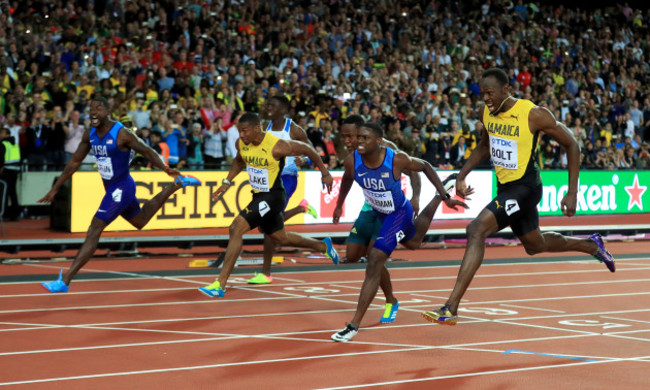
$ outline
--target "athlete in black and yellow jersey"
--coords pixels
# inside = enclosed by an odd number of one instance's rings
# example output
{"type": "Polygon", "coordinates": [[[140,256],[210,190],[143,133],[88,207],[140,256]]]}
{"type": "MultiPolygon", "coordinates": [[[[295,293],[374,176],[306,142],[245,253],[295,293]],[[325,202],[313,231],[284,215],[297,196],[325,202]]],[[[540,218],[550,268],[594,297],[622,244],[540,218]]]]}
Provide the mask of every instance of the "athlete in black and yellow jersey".
{"type": "Polygon", "coordinates": [[[615,272],[614,259],[605,248],[601,237],[597,233],[585,239],[564,236],[555,232],[540,232],[537,207],[542,195],[542,185],[535,153],[539,133],[543,132],[557,141],[567,152],[569,177],[568,192],[561,201],[561,208],[564,214],[570,217],[576,213],[580,156],[578,144],[566,126],[556,120],[550,111],[529,101],[511,97],[507,74],[502,69],[492,68],[483,73],[479,86],[482,99],[485,105],[481,119],[483,125],[481,141],[459,173],[456,182],[456,193],[464,198],[467,187],[464,179],[472,169],[489,157],[495,167],[497,179],[497,195],[466,229],[468,241],[455,286],[446,304],[441,308],[423,313],[423,317],[429,321],[453,325],[457,320],[457,310],[462,297],[483,260],[486,238],[509,225],[522,243],[527,253],[533,255],[543,252],[555,252],[576,251],[594,255],[599,261],[604,262],[610,271],[615,272]]]}
{"type": "Polygon", "coordinates": [[[283,214],[286,195],[280,176],[284,165],[285,157],[292,156],[306,155],[317,164],[322,176],[323,185],[330,191],[333,183],[333,179],[314,148],[303,142],[292,140],[282,140],[270,133],[262,131],[258,114],[246,113],[239,119],[238,126],[240,138],[237,143],[238,153],[223,184],[215,191],[212,197],[215,201],[229,188],[234,178],[246,167],[253,194],[253,199],[232,222],[229,229],[230,235],[221,272],[217,280],[210,285],[199,289],[202,293],[211,297],[223,297],[228,278],[242,249],[242,235],[258,226],[263,233],[270,236],[277,245],[281,245],[308,248],[322,252],[334,263],[338,263],[338,255],[329,237],[321,241],[304,237],[298,234],[285,231],[283,214]]]}

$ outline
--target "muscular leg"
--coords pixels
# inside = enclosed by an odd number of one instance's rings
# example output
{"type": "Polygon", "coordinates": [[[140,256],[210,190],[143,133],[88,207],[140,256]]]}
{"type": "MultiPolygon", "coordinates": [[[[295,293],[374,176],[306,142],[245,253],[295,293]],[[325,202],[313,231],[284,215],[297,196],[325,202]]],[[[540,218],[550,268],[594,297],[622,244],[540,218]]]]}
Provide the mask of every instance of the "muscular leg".
{"type": "MultiPolygon", "coordinates": [[[[395,304],[397,301],[393,294],[392,284],[389,272],[385,264],[381,272],[381,277],[379,286],[384,294],[387,303],[395,304]]],[[[369,243],[367,248],[371,248],[371,251],[374,246],[375,241],[373,238],[369,243]]],[[[368,251],[368,258],[370,254],[370,251],[368,251]]]]}
{"type": "Polygon", "coordinates": [[[291,209],[285,211],[284,214],[284,220],[286,221],[295,216],[301,213],[305,213],[306,211],[304,207],[299,205],[291,209]]]}
{"type": "Polygon", "coordinates": [[[381,274],[379,286],[384,294],[387,303],[396,304],[397,300],[393,294],[392,284],[389,272],[387,268],[384,263],[384,265],[381,270],[381,274]]]}
{"type": "Polygon", "coordinates": [[[222,289],[225,289],[227,281],[242,250],[243,240],[243,234],[251,230],[249,223],[239,214],[233,221],[229,229],[229,239],[224,260],[221,271],[218,277],[218,280],[222,289]]]}
{"type": "Polygon", "coordinates": [[[402,244],[409,249],[415,249],[419,248],[425,235],[430,225],[436,211],[441,202],[440,196],[436,195],[422,211],[414,221],[416,232],[414,236],[409,240],[402,244]]]}
{"type": "MultiPolygon", "coordinates": [[[[388,258],[388,255],[379,249],[372,248],[369,255],[365,278],[361,289],[356,312],[351,322],[358,329],[361,321],[377,292],[383,272],[389,273],[385,267],[385,263],[388,258]]],[[[392,290],[390,295],[392,296],[392,290]]]]}
{"type": "Polygon", "coordinates": [[[321,252],[326,252],[328,246],[322,241],[305,237],[293,232],[287,232],[284,228],[271,234],[271,237],[277,245],[283,245],[296,247],[303,248],[309,248],[321,252]]]}
{"type": "Polygon", "coordinates": [[[495,233],[499,230],[497,221],[494,215],[491,211],[484,209],[475,220],[470,223],[467,228],[467,234],[468,240],[464,255],[456,282],[453,290],[446,304],[452,314],[456,315],[459,304],[471,281],[483,261],[485,249],[485,239],[490,235],[495,233]]]}
{"type": "Polygon", "coordinates": [[[162,190],[151,199],[145,202],[140,212],[128,221],[138,229],[142,229],[158,211],[173,193],[182,188],[182,184],[174,182],[162,190]]]}
{"type": "MultiPolygon", "coordinates": [[[[264,236],[263,262],[262,269],[262,273],[267,276],[271,276],[272,257],[276,249],[276,246],[272,239],[266,234],[264,236]]],[[[301,206],[297,206],[293,208],[284,212],[284,219],[285,221],[289,219],[298,214],[305,212],[305,208],[301,206]]]]}
{"type": "Polygon", "coordinates": [[[368,246],[356,243],[350,242],[348,241],[346,245],[346,263],[354,263],[358,262],[361,257],[366,255],[368,248],[368,246]]]}
{"type": "Polygon", "coordinates": [[[108,224],[95,216],[92,220],[84,242],[81,247],[68,271],[63,276],[63,280],[66,285],[69,285],[71,281],[79,271],[89,260],[96,250],[101,234],[108,224]]]}
{"type": "Polygon", "coordinates": [[[264,233],[263,254],[263,260],[262,273],[267,276],[270,276],[271,274],[272,256],[275,251],[276,247],[275,243],[272,238],[268,235],[264,233]]]}
{"type": "Polygon", "coordinates": [[[594,241],[587,239],[581,239],[569,236],[565,236],[555,232],[548,232],[542,233],[538,228],[522,236],[518,237],[522,243],[526,251],[529,255],[533,255],[544,252],[555,252],[576,251],[588,254],[593,255],[598,251],[598,246],[594,241]]]}

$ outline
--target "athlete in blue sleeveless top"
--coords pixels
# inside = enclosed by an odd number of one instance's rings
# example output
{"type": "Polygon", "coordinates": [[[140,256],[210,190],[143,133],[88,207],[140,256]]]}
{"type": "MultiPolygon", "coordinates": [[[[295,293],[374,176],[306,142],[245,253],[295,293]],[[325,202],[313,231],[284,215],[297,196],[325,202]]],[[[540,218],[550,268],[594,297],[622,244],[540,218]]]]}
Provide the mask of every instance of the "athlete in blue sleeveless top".
{"type": "MultiPolygon", "coordinates": [[[[289,100],[285,97],[281,95],[275,95],[267,99],[260,112],[261,119],[269,119],[269,122],[265,130],[281,139],[289,141],[292,140],[301,141],[311,146],[305,131],[290,119],[285,117],[290,106],[289,100]]],[[[281,179],[286,192],[284,219],[285,221],[300,213],[309,213],[313,218],[317,218],[316,210],[304,199],[294,208],[287,210],[286,209],[290,199],[297,187],[298,175],[299,167],[303,165],[306,159],[304,156],[287,156],[285,159],[285,164],[281,174],[281,179]]],[[[269,236],[265,234],[264,245],[262,272],[257,274],[252,278],[248,280],[248,284],[267,284],[271,283],[273,279],[271,275],[272,256],[275,251],[276,247],[269,236]]]]}
{"type": "Polygon", "coordinates": [[[95,156],[98,170],[102,178],[106,193],[91,223],[85,240],[68,272],[64,275],[61,269],[58,280],[41,284],[49,291],[54,293],[67,292],[71,281],[76,274],[88,261],[96,249],[101,233],[113,221],[120,215],[138,229],[142,229],[169,197],[176,191],[188,185],[201,185],[197,178],[181,176],[179,171],[169,168],[157,153],[136,136],[132,130],[125,128],[122,123],[109,120],[109,103],[105,98],[97,97],[91,100],[90,107],[91,129],[86,131],[76,151],[51,189],[39,202],[44,203],[52,202],[60,186],[68,180],[79,167],[86,155],[92,150],[95,156]],[[135,152],[141,154],[155,166],[175,178],[174,183],[164,189],[141,207],[135,195],[136,185],[129,172],[129,164],[135,152]]]}
{"type": "Polygon", "coordinates": [[[402,152],[396,152],[382,145],[383,129],[376,123],[365,123],[358,131],[358,142],[357,151],[346,158],[344,162],[345,170],[342,180],[340,194],[333,217],[334,222],[338,222],[344,201],[354,180],[362,187],[366,201],[373,209],[383,224],[375,243],[369,254],[365,278],[360,294],[356,312],[351,322],[342,330],[332,335],[332,340],[346,342],[356,335],[362,319],[377,292],[382,272],[388,272],[384,264],[399,242],[409,249],[418,249],[440,202],[444,201],[448,207],[455,209],[459,206],[468,207],[465,203],[450,197],[432,166],[423,160],[413,158],[402,152]],[[423,172],[440,194],[434,197],[415,220],[412,206],[401,190],[401,174],[406,170],[413,172],[423,172]]]}

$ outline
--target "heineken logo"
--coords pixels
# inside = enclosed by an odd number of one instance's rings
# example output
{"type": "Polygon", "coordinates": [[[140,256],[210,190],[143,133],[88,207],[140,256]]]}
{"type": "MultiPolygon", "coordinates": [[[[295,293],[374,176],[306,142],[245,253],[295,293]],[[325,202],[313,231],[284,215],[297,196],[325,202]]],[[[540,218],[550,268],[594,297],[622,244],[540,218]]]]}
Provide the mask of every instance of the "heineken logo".
{"type": "Polygon", "coordinates": [[[632,186],[624,186],[625,190],[629,195],[629,200],[627,210],[631,211],[636,205],[640,211],[643,211],[643,206],[642,195],[647,191],[647,186],[640,186],[639,181],[638,174],[635,174],[632,186]]]}
{"type": "MultiPolygon", "coordinates": [[[[644,209],[643,198],[648,186],[643,184],[650,180],[646,172],[593,172],[581,172],[577,198],[577,211],[583,213],[608,213],[649,212],[644,209]]],[[[568,191],[567,178],[567,173],[552,172],[542,176],[544,185],[542,199],[537,208],[542,215],[554,214],[559,215],[561,211],[561,201],[568,191]]]]}

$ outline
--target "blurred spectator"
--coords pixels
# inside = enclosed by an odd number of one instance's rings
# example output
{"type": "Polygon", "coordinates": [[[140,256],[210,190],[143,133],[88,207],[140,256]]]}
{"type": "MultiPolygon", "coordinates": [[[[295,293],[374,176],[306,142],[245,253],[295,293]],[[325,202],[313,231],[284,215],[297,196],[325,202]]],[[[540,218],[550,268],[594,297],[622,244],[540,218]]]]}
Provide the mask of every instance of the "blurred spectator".
{"type": "Polygon", "coordinates": [[[46,170],[47,162],[46,156],[48,137],[52,133],[52,129],[46,122],[46,113],[45,109],[41,109],[35,113],[32,125],[28,128],[26,133],[27,145],[27,155],[29,167],[29,170],[41,171],[46,170]]]}
{"type": "Polygon", "coordinates": [[[236,143],[239,137],[239,131],[237,125],[239,118],[243,115],[244,111],[241,111],[234,116],[235,119],[227,131],[226,148],[225,152],[228,166],[230,165],[237,154],[236,143]]]}
{"type": "Polygon", "coordinates": [[[48,166],[48,170],[62,170],[66,161],[64,148],[66,137],[64,129],[64,123],[68,118],[63,113],[60,106],[54,106],[52,113],[52,117],[50,126],[51,132],[48,137],[46,148],[46,155],[48,166]]]}
{"type": "Polygon", "coordinates": [[[188,154],[187,152],[189,166],[191,170],[202,170],[204,165],[203,152],[203,138],[202,125],[199,123],[192,123],[192,131],[188,138],[189,142],[188,147],[188,154]]]}
{"type": "Polygon", "coordinates": [[[224,160],[224,142],[227,138],[227,134],[222,125],[223,120],[220,116],[212,122],[210,127],[203,132],[204,138],[204,156],[205,168],[216,170],[221,169],[221,166],[224,160]]]}
{"type": "MultiPolygon", "coordinates": [[[[449,167],[450,149],[465,137],[464,158],[478,142],[477,121],[482,114],[478,83],[482,70],[495,66],[508,69],[513,96],[533,100],[566,121],[585,151],[600,138],[624,148],[624,138],[629,136],[638,162],[641,143],[650,140],[650,75],[648,29],[650,13],[625,5],[606,9],[519,1],[447,2],[291,2],[284,0],[269,2],[210,2],[197,6],[178,0],[159,2],[47,2],[47,19],[39,2],[17,2],[0,13],[0,125],[8,126],[23,152],[23,157],[41,167],[48,153],[55,158],[61,147],[68,157],[77,141],[71,127],[73,110],[79,112],[76,128],[86,125],[88,100],[95,92],[110,99],[115,117],[129,115],[138,129],[147,128],[165,134],[173,165],[190,158],[185,130],[202,121],[206,164],[210,154],[224,158],[222,142],[205,138],[220,117],[222,130],[229,130],[233,111],[257,111],[267,97],[280,94],[290,98],[292,118],[304,117],[310,140],[328,157],[344,149],[336,132],[343,118],[359,113],[367,121],[386,123],[387,138],[398,140],[404,150],[424,157],[438,167],[449,167]],[[57,124],[53,112],[56,105],[63,106],[65,142],[62,147],[58,134],[50,145],[37,129],[44,125],[57,133],[57,124]]],[[[583,163],[594,163],[598,148],[592,147],[595,159],[585,152],[583,163]]],[[[549,165],[562,167],[562,156],[557,153],[558,164],[549,165]]],[[[540,143],[540,156],[547,145],[540,143]]],[[[232,157],[228,146],[224,157],[232,157]]]]}

